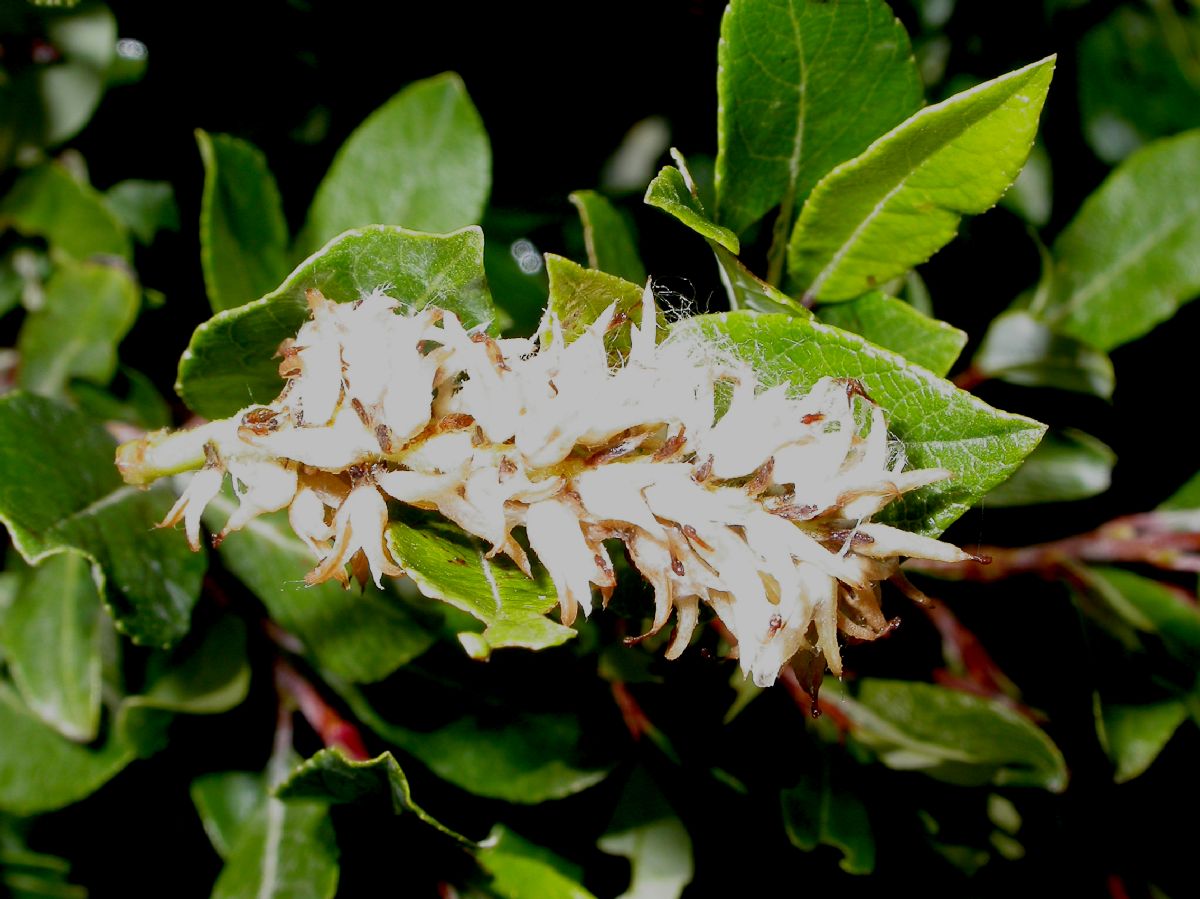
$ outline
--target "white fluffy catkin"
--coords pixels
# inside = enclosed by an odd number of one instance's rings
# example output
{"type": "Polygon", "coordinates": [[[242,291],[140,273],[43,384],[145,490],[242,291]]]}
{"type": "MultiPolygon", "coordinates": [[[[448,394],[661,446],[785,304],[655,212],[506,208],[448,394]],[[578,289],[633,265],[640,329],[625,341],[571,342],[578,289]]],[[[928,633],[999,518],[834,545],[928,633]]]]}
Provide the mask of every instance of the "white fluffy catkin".
{"type": "MultiPolygon", "coordinates": [[[[464,328],[453,312],[430,307],[412,313],[378,290],[354,303],[338,304],[310,291],[311,319],[280,349],[286,386],[275,402],[202,427],[206,462],[161,525],[184,522],[190,544],[198,546],[200,514],[229,472],[241,503],[215,541],[264,513],[286,508],[293,528],[317,561],[307,581],[349,580],[346,564],[360,577],[403,574],[386,547],[387,498],[437,511],[529,572],[529,558],[512,531],[524,527],[528,545],[555,582],[564,624],[591,610],[593,586],[607,599],[616,583],[605,540],[622,540],[630,560],[655,588],[654,633],[676,612],[676,630],[666,655],[676,658],[690,641],[702,602],[711,606],[737,641],[741,667],[760,687],[772,684],[787,661],[803,650],[840,674],[839,632],[869,640],[889,629],[879,607],[879,582],[893,576],[903,555],[956,562],[970,557],[951,545],[870,521],[901,494],[949,476],[943,469],[904,470],[904,452],[888,436],[886,418],[856,381],[824,378],[800,398],[779,387],[764,390],[752,369],[676,338],[657,343],[654,300],[648,288],[626,358],[611,362],[604,336],[627,320],[611,307],[571,343],[556,318],[548,315],[540,340],[498,339],[464,328]],[[724,415],[716,415],[717,384],[726,383],[732,395],[724,415]]],[[[161,434],[122,448],[118,457],[129,480],[145,479],[137,470],[161,434]]]]}

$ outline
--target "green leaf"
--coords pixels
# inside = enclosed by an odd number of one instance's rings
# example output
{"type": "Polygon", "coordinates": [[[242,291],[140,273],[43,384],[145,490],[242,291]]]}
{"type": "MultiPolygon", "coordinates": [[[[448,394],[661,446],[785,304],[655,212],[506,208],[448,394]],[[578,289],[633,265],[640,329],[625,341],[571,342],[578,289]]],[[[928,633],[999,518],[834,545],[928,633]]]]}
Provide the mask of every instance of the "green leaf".
{"type": "Polygon", "coordinates": [[[831,171],[814,189],[800,216],[789,247],[789,277],[807,295],[826,301],[851,299],[927,260],[954,236],[963,215],[981,213],[995,204],[1018,175],[1030,151],[1053,70],[1053,56],[963,92],[919,112],[872,144],[863,154],[831,171]]]}
{"type": "Polygon", "coordinates": [[[123,769],[134,757],[133,749],[111,736],[100,750],[86,748],[64,737],[35,718],[6,687],[0,685],[0,732],[5,736],[0,742],[0,810],[19,815],[35,815],[71,804],[92,793],[123,769]]]}
{"type": "Polygon", "coordinates": [[[14,684],[28,707],[38,718],[69,739],[85,743],[95,739],[99,731],[101,698],[101,602],[85,556],[69,551],[56,554],[25,575],[0,627],[0,645],[14,684]]]}
{"type": "Polygon", "coordinates": [[[141,694],[126,697],[122,705],[124,711],[137,708],[193,714],[217,714],[234,708],[244,700],[248,692],[251,676],[246,644],[247,638],[245,624],[233,614],[224,614],[202,634],[192,633],[187,641],[170,653],[157,654],[149,661],[146,679],[148,685],[141,694]]]}
{"type": "Polygon", "coordinates": [[[214,312],[237,307],[266,295],[278,285],[289,269],[288,232],[280,195],[264,155],[250,143],[225,134],[211,135],[198,128],[195,133],[205,171],[200,217],[201,260],[209,302],[214,312]]]}
{"type": "Polygon", "coordinates": [[[716,166],[717,220],[739,234],[778,205],[785,230],[791,226],[793,216],[818,180],[836,165],[859,154],[868,144],[922,106],[922,86],[906,32],[883,0],[851,0],[831,4],[804,0],[733,0],[723,17],[718,54],[718,153],[716,166]]]}
{"type": "Polygon", "coordinates": [[[875,840],[866,804],[835,772],[833,766],[827,762],[817,771],[805,773],[798,784],[780,793],[785,830],[791,843],[805,852],[811,852],[821,845],[834,847],[841,852],[840,867],[848,873],[858,875],[871,874],[875,865],[875,840]]]}
{"type": "Polygon", "coordinates": [[[136,370],[122,366],[118,372],[116,383],[104,388],[82,381],[73,382],[69,388],[70,396],[82,411],[95,420],[125,422],[150,431],[170,426],[171,414],[166,402],[153,383],[146,375],[136,370]]]}
{"type": "Polygon", "coordinates": [[[309,249],[347,229],[374,224],[397,225],[426,232],[445,232],[480,223],[491,183],[491,155],[487,132],[459,77],[451,72],[411,84],[368,117],[342,146],[317,191],[301,243],[309,249]]]}
{"type": "Polygon", "coordinates": [[[1200,472],[1194,475],[1170,497],[1157,508],[1164,511],[1179,511],[1200,510],[1200,472]]]}
{"type": "Polygon", "coordinates": [[[692,843],[687,831],[645,769],[637,768],[626,785],[608,829],[597,845],[603,852],[626,857],[630,860],[631,882],[619,899],[677,899],[694,876],[694,865],[692,843]]]}
{"type": "Polygon", "coordinates": [[[151,244],[159,230],[179,231],[180,225],[179,212],[170,182],[129,179],[118,183],[105,192],[105,198],[109,207],[140,243],[147,245],[151,244]]]}
{"type": "Polygon", "coordinates": [[[1196,104],[1200,86],[1196,81],[1194,50],[1186,46],[1199,38],[1195,17],[1180,17],[1165,4],[1155,4],[1157,15],[1149,15],[1134,7],[1125,5],[1084,35],[1078,46],[1079,83],[1079,107],[1084,134],[1094,152],[1112,166],[1148,140],[1200,126],[1200,105],[1196,104]]]}
{"type": "Polygon", "coordinates": [[[483,235],[479,228],[467,228],[449,235],[424,234],[392,226],[373,226],[343,233],[300,265],[275,291],[256,301],[217,314],[196,330],[181,360],[176,390],[193,411],[212,420],[228,417],[249,403],[272,401],[284,387],[274,355],[281,341],[294,336],[309,315],[305,291],[317,288],[329,299],[347,303],[379,288],[417,309],[433,304],[457,313],[467,329],[494,321],[496,313],[488,291],[483,266],[483,235]]]}
{"type": "Polygon", "coordinates": [[[70,379],[76,376],[104,386],[111,380],[117,369],[117,346],[136,320],[139,307],[138,287],[124,270],[100,264],[65,261],[56,266],[45,286],[43,305],[27,317],[22,327],[18,343],[22,363],[19,373],[19,384],[30,391],[49,396],[61,395],[70,379]]]}
{"type": "Polygon", "coordinates": [[[1137,705],[1126,705],[1101,703],[1097,723],[1102,744],[1115,765],[1114,779],[1118,784],[1130,781],[1145,772],[1165,747],[1178,728],[1188,717],[1187,705],[1178,699],[1159,702],[1137,705]]]}
{"type": "Polygon", "coordinates": [[[487,559],[485,545],[441,517],[412,515],[407,521],[391,521],[387,531],[387,542],[393,558],[426,596],[443,601],[473,616],[486,626],[481,634],[469,633],[459,634],[460,639],[473,657],[485,659],[492,649],[517,646],[529,649],[542,649],[560,645],[576,635],[575,631],[546,617],[546,613],[557,604],[557,595],[547,573],[541,567],[534,567],[535,578],[528,578],[508,558],[487,559]]]}
{"type": "Polygon", "coordinates": [[[412,755],[440,777],[475,795],[529,805],[580,793],[604,779],[612,765],[594,763],[581,746],[582,729],[578,718],[569,714],[541,713],[520,713],[499,721],[469,715],[437,730],[426,732],[411,730],[386,722],[371,714],[369,724],[382,736],[412,755]]]}
{"type": "Polygon", "coordinates": [[[205,775],[193,781],[190,788],[190,794],[206,833],[215,850],[222,859],[228,859],[247,822],[254,818],[266,801],[262,774],[238,771],[205,775]]]}
{"type": "Polygon", "coordinates": [[[1110,399],[1115,385],[1115,376],[1112,363],[1106,354],[1077,340],[1056,333],[1029,311],[1014,309],[1003,313],[992,321],[970,366],[983,378],[993,378],[1022,386],[1047,387],[1090,394],[1110,399]]]}
{"type": "Polygon", "coordinates": [[[564,339],[568,344],[576,339],[611,305],[616,304],[616,312],[626,317],[627,321],[607,333],[604,339],[610,358],[614,360],[627,354],[631,345],[631,324],[641,325],[641,311],[644,288],[602,271],[585,268],[563,257],[547,253],[545,259],[549,282],[548,308],[559,318],[564,339]]]}
{"type": "Polygon", "coordinates": [[[502,825],[496,825],[482,845],[477,857],[481,865],[492,875],[491,890],[502,899],[526,899],[531,896],[540,899],[595,899],[594,895],[578,884],[578,877],[564,860],[544,849],[531,843],[502,825]]]}
{"type": "Polygon", "coordinates": [[[823,376],[857,378],[887,415],[889,430],[903,442],[910,468],[945,468],[953,477],[909,494],[888,506],[881,518],[903,528],[935,537],[997,484],[1005,480],[1038,443],[1046,427],[1027,418],[1001,412],[896,355],[872,345],[856,335],[814,321],[784,316],[740,312],[695,317],[677,322],[672,333],[714,342],[752,365],[767,386],[786,383],[798,391],[807,391],[823,376]]]}
{"type": "Polygon", "coordinates": [[[1107,567],[1091,567],[1081,570],[1087,585],[1099,599],[1122,619],[1140,631],[1159,635],[1171,651],[1193,663],[1200,661],[1200,611],[1195,602],[1182,597],[1168,586],[1157,581],[1122,569],[1107,567]]]}
{"type": "MultiPolygon", "coordinates": [[[[344,589],[332,580],[316,586],[305,585],[303,577],[317,562],[289,527],[285,512],[255,518],[242,529],[228,536],[218,549],[223,563],[264,603],[272,620],[300,639],[322,667],[352,682],[379,681],[428,649],[435,638],[394,595],[369,584],[361,591],[344,589]]],[[[224,492],[214,499],[205,515],[206,525],[216,531],[237,506],[224,492]]]]}
{"type": "Polygon", "coordinates": [[[1007,193],[1001,199],[1001,205],[1011,210],[1032,226],[1040,228],[1048,224],[1052,212],[1053,198],[1052,170],[1050,157],[1041,141],[1036,141],[1025,165],[1007,193]]]}
{"type": "Polygon", "coordinates": [[[852,737],[877,753],[882,763],[897,770],[918,770],[937,779],[960,785],[1034,786],[1060,793],[1067,784],[1067,769],[1061,753],[1047,735],[1019,713],[999,702],[925,683],[875,679],[861,680],[856,698],[850,700],[838,683],[827,684],[837,695],[838,708],[850,719],[852,737]]]}
{"type": "Polygon", "coordinates": [[[154,530],[174,502],[174,495],[164,486],[145,491],[123,484],[113,462],[115,443],[103,428],[76,412],[47,399],[16,391],[0,398],[0,519],[8,528],[14,545],[31,565],[71,548],[92,560],[92,574],[119,629],[141,644],[166,645],[178,640],[188,629],[191,610],[199,593],[205,562],[203,554],[193,554],[176,535],[154,530]]]}
{"type": "Polygon", "coordinates": [[[331,899],[335,896],[339,877],[338,850],[334,832],[325,805],[311,802],[286,802],[276,799],[268,799],[261,810],[243,826],[212,892],[212,899],[331,899]]]}
{"type": "Polygon", "coordinates": [[[967,341],[966,333],[946,323],[926,316],[908,304],[877,291],[873,291],[853,301],[826,306],[819,310],[818,317],[828,324],[860,335],[869,341],[899,354],[914,363],[921,365],[943,378],[953,365],[967,341]]]}
{"type": "Polygon", "coordinates": [[[7,888],[4,894],[12,899],[87,899],[87,889],[68,883],[71,865],[63,858],[29,850],[26,838],[28,822],[20,822],[0,816],[0,889],[7,888]]]}
{"type": "Polygon", "coordinates": [[[571,193],[569,199],[579,212],[587,251],[589,268],[600,270],[637,284],[643,284],[646,279],[646,272],[637,251],[636,241],[628,221],[606,197],[594,191],[585,190],[571,193]]]}
{"type": "Polygon", "coordinates": [[[1000,485],[987,496],[987,504],[994,507],[1017,506],[1077,500],[1102,494],[1109,488],[1116,456],[1112,449],[1095,437],[1074,429],[1051,431],[1009,480],[1000,485]]]}
{"type": "Polygon", "coordinates": [[[468,846],[475,846],[472,842],[435,819],[413,801],[407,777],[391,753],[387,751],[373,759],[362,761],[351,760],[339,749],[323,749],[297,767],[277,788],[275,795],[284,800],[313,799],[329,803],[350,803],[381,794],[389,797],[394,812],[398,815],[410,813],[433,828],[468,846]]]}
{"type": "Polygon", "coordinates": [[[1048,303],[1034,311],[1053,329],[1107,351],[1145,334],[1200,292],[1200,197],[1193,188],[1200,176],[1200,130],[1151,143],[1128,158],[1091,194],[1052,246],[1055,265],[1048,303]]]}
{"type": "Polygon", "coordinates": [[[727,294],[731,309],[749,309],[760,312],[792,314],[811,318],[811,312],[804,306],[750,272],[729,248],[739,246],[736,236],[707,219],[697,185],[691,174],[687,161],[678,150],[672,149],[671,154],[679,169],[665,167],[646,194],[645,201],[672,214],[705,238],[718,261],[718,271],[727,294]],[[677,200],[669,201],[671,194],[679,191],[681,185],[683,190],[677,200]],[[660,184],[660,189],[656,191],[655,184],[660,184]]]}
{"type": "Polygon", "coordinates": [[[46,163],[22,173],[0,204],[0,228],[10,227],[24,235],[44,238],[52,247],[78,260],[84,260],[96,255],[109,255],[130,259],[132,251],[131,241],[126,228],[106,203],[103,196],[90,187],[77,181],[63,166],[55,163],[46,163]]]}
{"type": "Polygon", "coordinates": [[[716,225],[709,218],[698,198],[693,195],[681,171],[673,166],[665,166],[650,184],[644,198],[644,202],[671,215],[707,239],[720,245],[735,255],[740,252],[740,244],[736,234],[730,229],[716,225]]]}

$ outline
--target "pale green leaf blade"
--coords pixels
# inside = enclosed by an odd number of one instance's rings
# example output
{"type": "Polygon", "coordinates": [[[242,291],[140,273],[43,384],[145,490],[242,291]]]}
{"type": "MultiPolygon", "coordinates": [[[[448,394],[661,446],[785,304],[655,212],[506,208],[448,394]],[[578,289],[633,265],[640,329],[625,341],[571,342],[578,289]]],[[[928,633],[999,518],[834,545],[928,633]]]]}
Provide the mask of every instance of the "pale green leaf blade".
{"type": "Polygon", "coordinates": [[[132,749],[110,736],[101,749],[89,749],[67,739],[38,720],[24,708],[8,688],[0,685],[0,732],[5,736],[0,742],[0,810],[23,816],[38,814],[72,804],[92,793],[123,769],[135,757],[132,749]]]}
{"type": "Polygon", "coordinates": [[[160,230],[178,231],[180,227],[179,211],[172,186],[169,182],[138,179],[130,179],[117,183],[103,194],[109,207],[140,243],[150,245],[160,230]]]}
{"type": "Polygon", "coordinates": [[[822,845],[834,847],[841,852],[840,867],[849,874],[868,875],[874,870],[876,854],[875,838],[866,804],[831,764],[827,763],[817,772],[805,772],[795,786],[781,792],[781,802],[785,830],[791,843],[807,853],[822,845]]]}
{"type": "Polygon", "coordinates": [[[694,876],[693,846],[688,832],[646,770],[638,767],[625,786],[609,827],[596,845],[604,852],[627,857],[630,861],[631,875],[629,887],[618,899],[678,899],[694,876]]]}
{"type": "Polygon", "coordinates": [[[924,315],[909,304],[874,290],[854,301],[823,307],[818,312],[819,319],[838,328],[856,333],[873,343],[900,354],[910,361],[926,368],[940,377],[944,377],[957,359],[967,340],[966,333],[944,322],[924,315]]]}
{"type": "Polygon", "coordinates": [[[103,196],[92,188],[79,182],[62,166],[55,163],[46,163],[22,173],[0,203],[0,229],[10,227],[24,235],[44,238],[52,247],[78,260],[85,260],[97,255],[109,255],[128,259],[132,252],[132,244],[126,228],[108,206],[103,196]]]}
{"type": "Polygon", "coordinates": [[[722,246],[709,241],[718,263],[718,272],[730,301],[731,310],[743,309],[766,313],[779,313],[807,318],[812,318],[812,312],[799,302],[756,276],[735,256],[722,246]]]}
{"type": "Polygon", "coordinates": [[[1181,700],[1166,700],[1159,702],[1136,705],[1108,704],[1101,701],[1098,719],[1100,736],[1106,752],[1115,765],[1114,780],[1118,783],[1125,783],[1143,774],[1160,754],[1179,727],[1188,717],[1187,705],[1181,700]]]}
{"type": "Polygon", "coordinates": [[[859,154],[869,144],[922,105],[922,86],[906,31],[883,0],[852,0],[827,4],[810,0],[734,0],[723,17],[718,55],[718,153],[716,167],[716,220],[738,234],[781,203],[786,227],[817,181],[838,164],[859,154]]]}
{"type": "Polygon", "coordinates": [[[851,299],[925,261],[954,237],[963,214],[978,214],[993,206],[1017,177],[1030,151],[1053,70],[1053,56],[958,94],[939,104],[925,108],[875,142],[862,155],[837,167],[815,187],[799,218],[789,246],[789,278],[804,294],[826,301],[851,299]]]}
{"type": "Polygon", "coordinates": [[[993,507],[1018,506],[1078,500],[1102,494],[1109,488],[1116,456],[1112,449],[1095,437],[1074,429],[1051,431],[1010,479],[988,494],[987,505],[993,507]]]}
{"type": "Polygon", "coordinates": [[[547,253],[545,259],[549,283],[548,309],[559,318],[564,340],[569,343],[577,338],[611,305],[615,305],[617,315],[625,317],[622,323],[605,334],[605,344],[611,360],[626,355],[631,345],[631,324],[640,325],[643,294],[644,288],[602,271],[585,268],[563,257],[547,253]]]}
{"type": "Polygon", "coordinates": [[[141,693],[126,697],[121,709],[127,713],[134,708],[193,714],[218,714],[234,708],[244,700],[249,690],[251,673],[247,653],[247,637],[245,623],[236,615],[226,614],[217,619],[204,633],[192,632],[184,643],[171,652],[156,654],[148,663],[147,684],[141,693]]]}
{"type": "Polygon", "coordinates": [[[204,554],[193,554],[178,536],[154,529],[175,501],[172,492],[163,486],[144,491],[123,484],[113,462],[115,443],[104,429],[80,414],[52,401],[16,391],[0,398],[0,519],[8,528],[15,546],[31,565],[66,549],[75,549],[92,559],[94,576],[118,628],[138,642],[164,646],[178,640],[188,629],[191,610],[198,596],[205,563],[204,554]]]}
{"type": "Polygon", "coordinates": [[[1038,443],[1046,427],[1030,419],[997,410],[923,369],[850,333],[814,321],[780,315],[758,315],[742,312],[694,317],[677,323],[673,331],[686,339],[710,340],[751,364],[767,386],[786,382],[797,391],[807,391],[822,376],[857,378],[886,414],[890,432],[903,442],[910,468],[945,468],[953,477],[913,492],[887,506],[881,518],[906,529],[935,537],[995,486],[1005,480],[1038,443]]]}
{"type": "Polygon", "coordinates": [[[294,769],[276,789],[276,796],[284,800],[310,799],[330,803],[350,803],[375,795],[387,796],[396,815],[410,813],[440,832],[468,846],[473,846],[472,842],[435,819],[413,801],[409,780],[391,752],[386,752],[372,759],[360,761],[350,759],[339,749],[323,749],[294,769]]]}
{"type": "Polygon", "coordinates": [[[1112,567],[1090,567],[1081,571],[1089,588],[1112,611],[1139,631],[1158,635],[1173,653],[1193,664],[1200,660],[1200,610],[1194,601],[1182,596],[1168,585],[1129,571],[1112,567]]]}
{"type": "MultiPolygon", "coordinates": [[[[369,584],[361,590],[348,591],[332,580],[312,587],[305,584],[304,575],[318,563],[289,527],[285,512],[259,517],[225,539],[218,550],[223,563],[264,603],[273,621],[301,640],[322,667],[351,682],[379,681],[427,650],[435,638],[394,594],[369,584]]],[[[214,499],[205,515],[206,525],[216,531],[237,506],[224,492],[214,499]]]]}
{"type": "Polygon", "coordinates": [[[710,241],[717,243],[735,255],[740,252],[740,244],[737,235],[730,229],[717,225],[711,221],[700,202],[692,193],[681,171],[673,166],[665,166],[650,184],[645,195],[644,202],[669,214],[710,241]]]}
{"type": "Polygon", "coordinates": [[[1135,339],[1171,317],[1180,306],[1200,293],[1200,198],[1194,188],[1200,176],[1200,130],[1148,144],[1123,162],[1086,201],[1052,246],[1055,263],[1050,300],[1037,314],[1054,329],[1106,351],[1135,339]]]}
{"type": "Polygon", "coordinates": [[[225,134],[211,135],[197,128],[196,137],[205,171],[200,217],[201,262],[210,305],[215,312],[240,306],[265,295],[276,287],[289,270],[288,233],[279,192],[264,155],[250,143],[225,134]]]}
{"type": "Polygon", "coordinates": [[[176,389],[191,409],[212,420],[227,417],[252,402],[271,402],[283,388],[275,354],[281,341],[294,336],[309,315],[305,291],[315,289],[336,302],[351,302],[378,288],[415,310],[433,304],[455,312],[468,328],[493,322],[495,314],[483,269],[483,234],[475,227],[444,235],[426,234],[391,226],[371,226],[344,233],[300,264],[277,289],[257,301],[217,314],[196,330],[181,360],[176,389]]]}
{"type": "Polygon", "coordinates": [[[392,521],[385,536],[392,556],[425,596],[443,601],[473,616],[486,626],[482,634],[471,633],[459,635],[465,646],[473,656],[486,657],[491,649],[506,647],[541,649],[560,645],[575,636],[575,631],[546,617],[546,613],[558,604],[557,594],[547,573],[539,567],[534,567],[535,578],[528,578],[506,557],[487,558],[488,546],[440,517],[414,515],[404,520],[392,521]]]}
{"type": "Polygon", "coordinates": [[[897,680],[865,679],[860,682],[856,699],[850,699],[838,683],[827,684],[838,696],[838,706],[850,720],[852,737],[877,753],[882,763],[898,770],[918,770],[934,778],[961,785],[1033,786],[1060,793],[1066,786],[1068,774],[1062,754],[1046,734],[1019,713],[1000,702],[930,684],[897,680]]]}
{"type": "Polygon", "coordinates": [[[0,625],[0,646],[14,684],[27,706],[37,717],[68,739],[85,743],[95,739],[99,730],[101,699],[101,601],[90,571],[90,562],[82,555],[69,551],[56,554],[23,575],[19,588],[0,625]]]}
{"type": "Polygon", "coordinates": [[[485,128],[458,75],[446,73],[409,85],[366,119],[342,146],[317,191],[302,240],[304,249],[313,249],[344,230],[375,224],[394,225],[425,232],[447,232],[480,222],[491,184],[491,151],[485,128]]]}
{"type": "Polygon", "coordinates": [[[268,799],[263,810],[244,826],[213,889],[212,899],[334,899],[339,878],[338,848],[326,805],[310,802],[286,802],[276,799],[268,799]]]}
{"type": "Polygon", "coordinates": [[[1160,510],[1177,511],[1200,510],[1200,473],[1199,471],[1158,507],[1160,510]]]}
{"type": "Polygon", "coordinates": [[[78,377],[103,386],[110,381],[117,370],[117,346],[134,323],[139,309],[139,290],[125,270],[100,264],[62,260],[45,284],[43,306],[26,317],[17,343],[22,362],[19,372],[19,385],[33,392],[49,396],[61,395],[70,379],[78,377]]]}
{"type": "Polygon", "coordinates": [[[539,899],[596,899],[593,895],[578,883],[578,876],[567,862],[547,850],[528,841],[502,825],[496,825],[482,845],[477,857],[481,865],[492,875],[491,890],[502,899],[524,899],[535,896],[539,899]]]}
{"type": "Polygon", "coordinates": [[[228,859],[246,824],[254,818],[266,801],[262,774],[239,771],[206,774],[193,781],[190,788],[190,794],[205,831],[218,855],[223,859],[228,859]]]}
{"type": "Polygon", "coordinates": [[[578,718],[570,714],[532,712],[515,714],[502,721],[469,715],[433,731],[416,731],[382,720],[377,714],[355,710],[379,734],[419,760],[438,776],[475,795],[521,804],[533,804],[574,795],[602,781],[610,771],[611,763],[599,762],[581,745],[582,729],[578,718]]]}
{"type": "Polygon", "coordinates": [[[1115,384],[1115,375],[1112,363],[1106,354],[1078,340],[1055,333],[1032,313],[1022,309],[1015,309],[1003,313],[992,321],[971,364],[971,368],[982,379],[992,378],[1023,386],[1048,387],[1096,395],[1106,399],[1111,397],[1115,384]]]}
{"type": "Polygon", "coordinates": [[[643,284],[646,279],[646,272],[637,250],[636,241],[629,223],[608,199],[596,191],[584,190],[571,193],[568,198],[578,211],[582,223],[589,268],[596,269],[637,284],[643,284]]]}

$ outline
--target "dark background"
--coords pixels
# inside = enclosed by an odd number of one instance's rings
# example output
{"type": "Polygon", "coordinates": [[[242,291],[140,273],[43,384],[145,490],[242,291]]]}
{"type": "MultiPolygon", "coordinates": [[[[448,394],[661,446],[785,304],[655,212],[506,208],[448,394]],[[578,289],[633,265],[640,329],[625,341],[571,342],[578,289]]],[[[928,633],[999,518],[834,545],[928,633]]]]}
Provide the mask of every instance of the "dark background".
{"type": "MultiPolygon", "coordinates": [[[[715,76],[721,0],[610,0],[604,3],[384,3],[350,0],[299,2],[211,0],[202,4],[112,3],[121,35],[145,41],[151,58],[143,81],[111,92],[74,146],[82,152],[100,189],[129,177],[167,180],[175,186],[184,227],[138,255],[142,279],[168,296],[165,308],[144,315],[123,350],[169,394],[175,364],[193,326],[207,317],[196,228],[203,175],[192,132],[196,127],[246,138],[264,150],[279,182],[293,234],[336,148],[365,117],[408,82],[450,69],[460,72],[492,138],[494,206],[544,211],[555,224],[539,228],[536,242],[543,251],[571,250],[569,191],[596,186],[601,167],[632,123],[653,114],[669,120],[673,143],[690,156],[715,153],[715,76]]],[[[1118,796],[1098,747],[1068,742],[1091,725],[1074,717],[1092,676],[1079,647],[1056,637],[1076,627],[1061,588],[1023,582],[972,604],[972,588],[948,589],[945,595],[1036,705],[1049,710],[1053,734],[1076,764],[1072,792],[1025,819],[1038,848],[984,885],[970,885],[948,869],[912,870],[903,818],[889,822],[890,797],[878,799],[879,875],[863,880],[840,875],[827,850],[805,857],[787,847],[767,805],[720,792],[704,770],[683,769],[696,783],[671,795],[695,835],[698,879],[688,896],[773,894],[770,882],[861,896],[905,882],[928,895],[1003,894],[1019,883],[1047,888],[1068,877],[1073,895],[1104,895],[1110,870],[1139,871],[1149,857],[1194,846],[1195,829],[1149,827],[1174,771],[1199,749],[1194,734],[1175,740],[1152,771],[1118,796]]],[[[78,879],[100,896],[205,896],[220,867],[180,786],[202,771],[261,766],[270,744],[271,696],[259,691],[249,704],[218,721],[180,719],[168,751],[133,768],[86,803],[39,824],[42,843],[73,858],[78,879]]],[[[1113,490],[1096,500],[1022,510],[976,509],[948,534],[956,543],[1028,543],[1090,529],[1116,514],[1151,509],[1195,471],[1196,457],[1189,445],[1191,367],[1185,364],[1200,317],[1195,305],[1143,340],[1114,352],[1118,387],[1112,406],[1096,398],[986,384],[979,395],[1001,407],[1096,434],[1119,453],[1113,490]]],[[[947,73],[987,79],[1056,51],[1061,57],[1041,130],[1054,164],[1054,215],[1041,237],[1049,242],[1108,171],[1083,142],[1075,99],[1073,51],[1081,35],[1120,3],[1094,1],[1047,19],[1042,2],[961,2],[947,29],[953,48],[947,73]]],[[[1038,277],[1038,253],[1017,216],[1001,209],[965,222],[959,239],[923,268],[939,316],[968,331],[976,344],[987,322],[1038,277]]],[[[419,828],[365,811],[341,812],[344,896],[408,895],[403,868],[429,869],[439,852],[419,828]]],[[[625,202],[641,233],[644,258],[653,277],[701,307],[721,308],[721,293],[707,249],[688,230],[632,198],[625,202]]],[[[684,747],[730,738],[720,727],[721,704],[705,700],[725,688],[729,670],[696,655],[679,663],[667,713],[689,721],[684,747]]],[[[849,663],[863,673],[924,677],[937,650],[932,632],[914,617],[912,629],[883,644],[850,652],[849,663]]],[[[812,748],[785,697],[770,695],[751,710],[760,725],[773,714],[785,722],[770,745],[727,746],[752,772],[757,756],[811,761],[812,748]]],[[[507,818],[531,836],[598,831],[595,792],[507,818]]],[[[952,807],[958,794],[921,776],[884,773],[879,788],[929,795],[952,807]]],[[[565,690],[538,660],[505,659],[492,663],[528,672],[550,694],[565,690]]],[[[435,810],[457,800],[450,788],[417,777],[424,803],[435,810]]],[[[593,889],[620,889],[621,863],[606,862],[593,889]]],[[[908,3],[892,4],[913,34],[920,28],[908,3]]]]}

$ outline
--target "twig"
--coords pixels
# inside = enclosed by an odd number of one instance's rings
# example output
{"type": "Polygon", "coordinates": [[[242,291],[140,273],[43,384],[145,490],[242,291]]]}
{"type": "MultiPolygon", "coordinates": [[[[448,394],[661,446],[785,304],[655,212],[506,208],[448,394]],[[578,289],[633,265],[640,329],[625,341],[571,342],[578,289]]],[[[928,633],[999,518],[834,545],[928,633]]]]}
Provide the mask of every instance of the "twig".
{"type": "Polygon", "coordinates": [[[283,659],[277,658],[274,664],[274,673],[276,685],[281,696],[292,700],[307,722],[318,735],[327,748],[339,748],[351,759],[361,761],[370,758],[361,737],[355,726],[340,716],[305,678],[283,659]]]}

